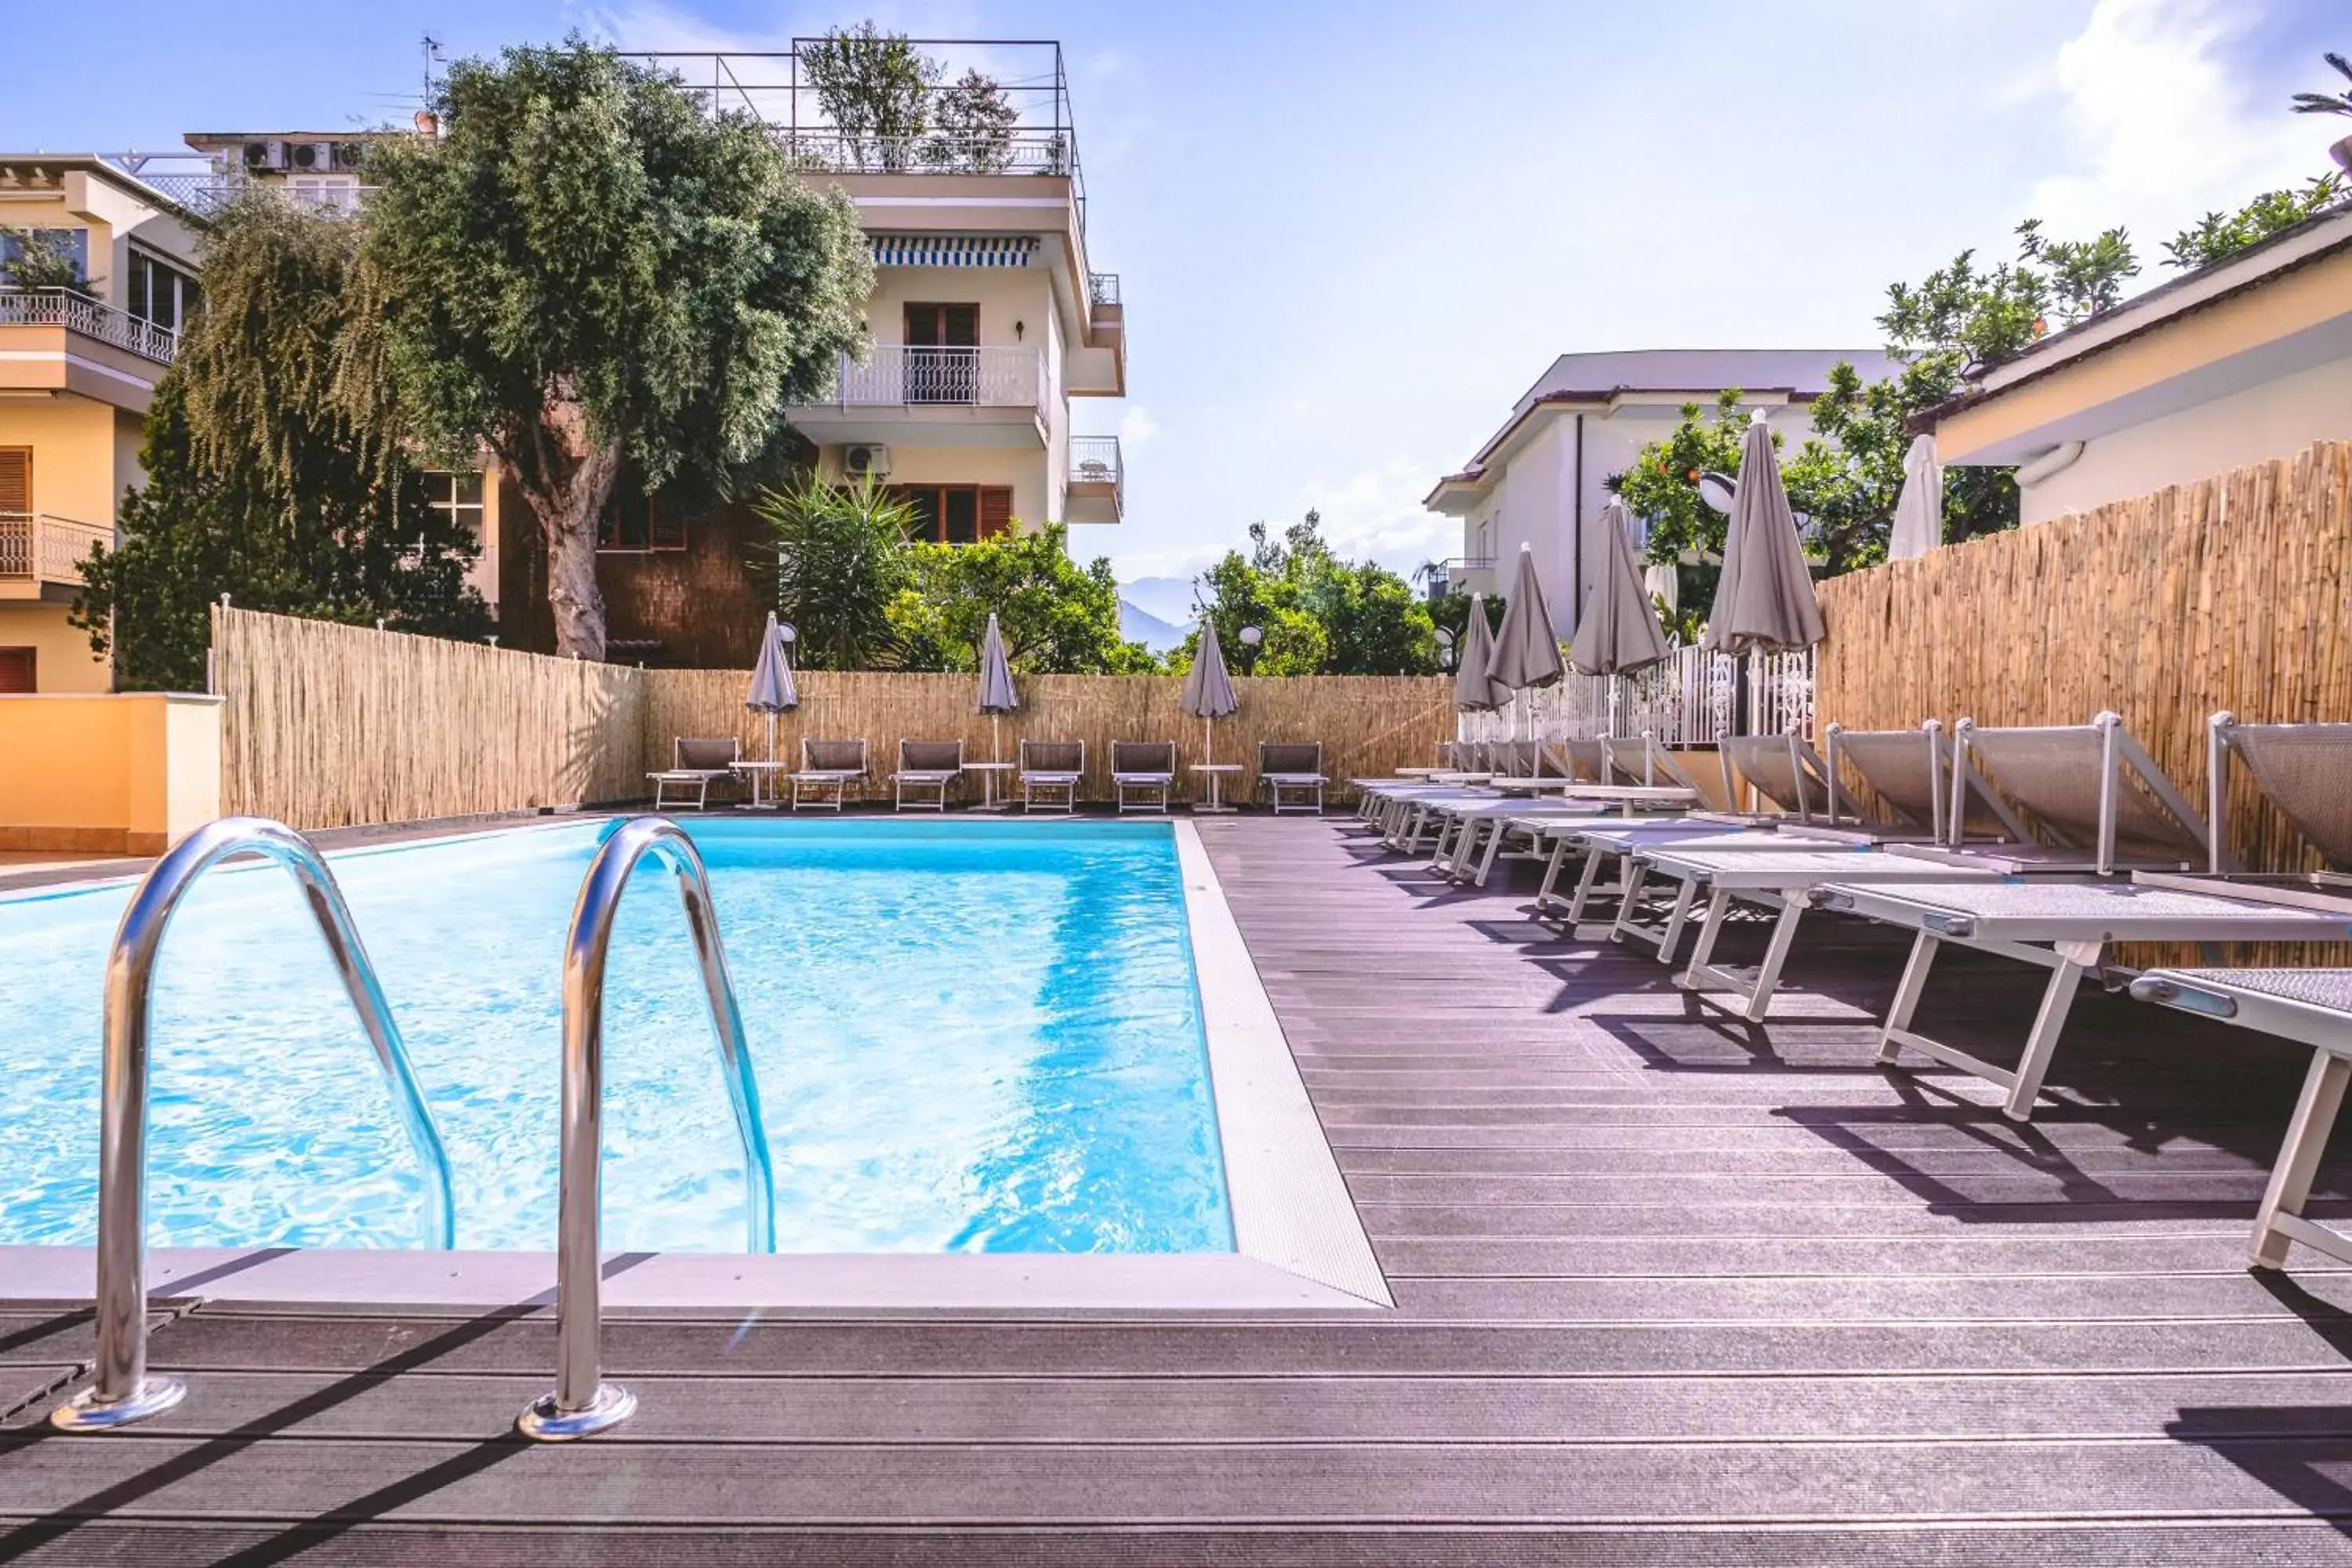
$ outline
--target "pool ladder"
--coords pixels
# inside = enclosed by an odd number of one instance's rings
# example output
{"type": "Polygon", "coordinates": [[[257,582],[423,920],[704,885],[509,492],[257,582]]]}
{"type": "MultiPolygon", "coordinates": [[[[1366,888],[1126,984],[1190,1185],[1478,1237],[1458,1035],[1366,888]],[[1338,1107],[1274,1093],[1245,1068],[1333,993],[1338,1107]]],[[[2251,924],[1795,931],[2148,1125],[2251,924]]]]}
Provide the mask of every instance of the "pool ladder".
{"type": "MultiPolygon", "coordinates": [[[[185,1396],[184,1384],[147,1373],[144,1215],[148,1042],[153,968],[169,920],[193,883],[223,859],[256,853],[285,866],[301,888],[383,1071],[405,1132],[425,1172],[426,1245],[444,1250],[455,1245],[449,1162],[382,989],[334,878],[314,848],[292,829],[268,819],[236,816],[200,827],[162,858],[135,892],[117,933],[106,973],[96,1300],[97,1358],[92,1386],[51,1412],[51,1425],[72,1433],[110,1431],[171,1409],[185,1396]]],[[[573,911],[562,973],[563,1029],[557,1307],[559,1349],[556,1387],[518,1416],[518,1429],[536,1440],[566,1441],[613,1426],[635,1411],[635,1396],[602,1379],[600,1228],[603,999],[612,930],[622,893],[637,863],[650,852],[675,871],[708,1000],[745,1162],[749,1250],[772,1251],[773,1175],[745,1033],[703,865],[688,835],[667,818],[635,817],[609,834],[584,879],[573,911]]]]}

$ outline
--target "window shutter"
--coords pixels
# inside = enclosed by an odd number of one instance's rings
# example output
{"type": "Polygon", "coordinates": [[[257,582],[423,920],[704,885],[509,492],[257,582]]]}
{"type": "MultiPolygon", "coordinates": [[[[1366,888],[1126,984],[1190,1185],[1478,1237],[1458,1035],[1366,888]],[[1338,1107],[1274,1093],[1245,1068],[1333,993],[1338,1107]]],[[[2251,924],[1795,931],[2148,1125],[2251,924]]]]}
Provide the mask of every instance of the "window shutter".
{"type": "Polygon", "coordinates": [[[688,526],[684,512],[673,505],[663,505],[649,498],[646,503],[648,543],[652,551],[685,551],[688,547],[688,526]]]}
{"type": "Polygon", "coordinates": [[[1009,531],[1013,515],[1013,489],[1008,487],[982,487],[980,492],[980,516],[979,537],[985,540],[1009,531]]]}
{"type": "Polygon", "coordinates": [[[31,469],[32,453],[30,448],[0,448],[0,515],[30,512],[32,509],[31,491],[31,469]]]}
{"type": "Polygon", "coordinates": [[[37,691],[37,649],[30,647],[0,647],[0,694],[29,694],[37,691]]]}
{"type": "Polygon", "coordinates": [[[941,342],[945,346],[973,347],[978,345],[978,304],[950,304],[940,308],[942,331],[941,342]]]}

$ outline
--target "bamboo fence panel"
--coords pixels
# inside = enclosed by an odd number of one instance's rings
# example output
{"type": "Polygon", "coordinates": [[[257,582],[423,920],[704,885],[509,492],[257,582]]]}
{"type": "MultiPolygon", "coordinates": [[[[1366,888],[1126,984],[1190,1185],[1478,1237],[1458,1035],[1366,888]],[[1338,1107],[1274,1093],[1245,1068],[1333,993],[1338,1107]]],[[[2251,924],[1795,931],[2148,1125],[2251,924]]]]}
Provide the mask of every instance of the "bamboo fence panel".
{"type": "Polygon", "coordinates": [[[268,816],[308,829],[627,800],[644,796],[642,672],[448,640],[215,606],[212,625],[215,688],[223,697],[223,809],[268,816]]]}
{"type": "MultiPolygon", "coordinates": [[[[2111,709],[2200,810],[2206,799],[2208,718],[2225,709],[2245,722],[2352,721],[2352,631],[2346,596],[2352,584],[2352,444],[2326,442],[2304,453],[1840,577],[1819,584],[1827,633],[1816,667],[1816,716],[1853,729],[1907,728],[1933,716],[1950,725],[1965,715],[1986,726],[2079,723],[2111,709]]],[[[2231,849],[2248,867],[2276,869],[2317,864],[2299,839],[2235,767],[2224,820],[2231,849]]],[[[2276,948],[2247,950],[2250,962],[2284,962],[2276,948]]]]}
{"type": "MultiPolygon", "coordinates": [[[[1450,682],[1441,677],[1317,677],[1235,679],[1240,710],[1214,725],[1213,741],[1180,705],[1181,680],[1172,677],[1034,675],[1015,678],[1021,707],[996,725],[976,711],[977,678],[970,674],[798,671],[801,706],[775,723],[776,758],[796,762],[800,738],[865,738],[877,788],[893,765],[899,739],[963,739],[968,760],[1015,760],[1021,737],[1087,742],[1084,801],[1110,801],[1109,754],[1112,741],[1172,741],[1178,744],[1178,801],[1198,797],[1202,778],[1189,772],[1192,763],[1211,760],[1245,764],[1244,773],[1224,775],[1227,800],[1255,793],[1256,747],[1260,741],[1321,741],[1335,800],[1349,776],[1388,775],[1400,766],[1427,765],[1454,730],[1450,682]]],[[[723,670],[646,670],[645,755],[667,758],[675,737],[737,735],[748,758],[766,756],[767,721],[741,706],[749,672],[723,670]]]]}

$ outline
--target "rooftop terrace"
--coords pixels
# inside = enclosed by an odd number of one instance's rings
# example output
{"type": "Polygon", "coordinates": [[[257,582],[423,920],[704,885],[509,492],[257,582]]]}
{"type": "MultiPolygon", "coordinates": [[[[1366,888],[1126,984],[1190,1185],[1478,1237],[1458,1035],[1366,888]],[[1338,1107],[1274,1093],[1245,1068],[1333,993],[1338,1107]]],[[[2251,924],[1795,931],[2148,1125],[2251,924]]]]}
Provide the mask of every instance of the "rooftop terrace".
{"type": "MultiPolygon", "coordinates": [[[[644,1401],[637,1419],[587,1444],[547,1448],[511,1436],[511,1411],[544,1387],[555,1344],[543,1305],[488,1311],[238,1305],[235,1266],[163,1311],[153,1363],[190,1381],[186,1405],[123,1436],[62,1438],[36,1425],[90,1354],[82,1304],[8,1305],[0,1331],[0,1558],[278,1562],[309,1550],[451,1563],[600,1549],[713,1563],[908,1562],[930,1552],[965,1563],[1522,1562],[1789,1563],[2352,1562],[2352,1279],[2305,1254],[2285,1276],[2244,1271],[2247,1229],[2305,1053],[2110,995],[2081,999],[2047,1103],[2029,1127],[2010,1123],[1975,1079],[1873,1067],[1874,1026],[1901,962],[1886,932],[1825,921],[1798,950],[1780,1022],[1747,1026],[1699,1009],[1644,954],[1559,935],[1526,918],[1526,889],[1465,892],[1377,854],[1352,824],[1250,816],[1199,827],[1399,1304],[1358,1311],[679,1311],[613,1314],[606,1358],[644,1401]]],[[[2015,1039],[2041,978],[2021,966],[1952,962],[1926,1004],[1962,1038],[2015,1039]]],[[[2352,1213],[2343,1165],[2330,1163],[2315,1213],[2352,1213]]]]}

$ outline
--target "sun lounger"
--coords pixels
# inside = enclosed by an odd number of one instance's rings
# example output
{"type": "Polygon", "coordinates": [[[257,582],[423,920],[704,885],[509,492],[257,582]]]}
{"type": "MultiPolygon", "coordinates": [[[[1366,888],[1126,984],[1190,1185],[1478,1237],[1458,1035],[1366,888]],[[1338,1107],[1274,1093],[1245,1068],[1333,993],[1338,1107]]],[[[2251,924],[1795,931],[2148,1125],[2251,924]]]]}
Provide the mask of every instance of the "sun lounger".
{"type": "Polygon", "coordinates": [[[2314,1056],[2256,1216],[2251,1245],[2251,1262],[2266,1269],[2284,1267],[2292,1242],[2299,1241],[2333,1259],[2352,1264],[2352,1240],[2304,1217],[2303,1212],[2352,1076],[2352,969],[2158,969],[2136,978],[2129,988],[2135,997],[2310,1046],[2314,1056]]]}
{"type": "Polygon", "coordinates": [[[1018,744],[1018,773],[1024,813],[1044,810],[1068,814],[1074,811],[1076,792],[1082,781],[1085,763],[1085,742],[1059,742],[1023,739],[1018,744]]]}
{"type": "Polygon", "coordinates": [[[1326,778],[1321,770],[1322,742],[1259,742],[1259,784],[1273,815],[1288,811],[1321,815],[1326,778]],[[1285,805],[1286,793],[1292,804],[1285,805]]]}
{"type": "Polygon", "coordinates": [[[790,775],[790,808],[795,812],[806,806],[840,811],[852,785],[862,786],[868,775],[866,744],[864,739],[803,739],[801,768],[790,775]]]}
{"type": "MultiPolygon", "coordinates": [[[[1556,819],[1531,827],[1531,837],[1551,847],[1545,857],[1545,872],[1535,900],[1534,912],[1538,919],[1549,919],[1556,912],[1570,929],[1583,922],[1596,900],[1614,901],[1625,891],[1625,880],[1603,881],[1603,873],[1612,866],[1632,867],[1632,851],[1643,844],[1696,840],[1713,841],[1741,829],[1734,826],[1694,821],[1688,815],[1677,815],[1587,822],[1556,819]],[[1559,890],[1572,863],[1580,868],[1569,893],[1559,890]]],[[[1769,831],[1757,826],[1744,831],[1769,831]]]]}
{"type": "Polygon", "coordinates": [[[1680,814],[1696,801],[1694,792],[1672,785],[1597,784],[1570,780],[1555,798],[1524,801],[1508,800],[1476,805],[1450,805],[1434,807],[1441,828],[1432,866],[1456,879],[1471,878],[1478,887],[1486,886],[1496,862],[1506,858],[1539,860],[1545,858],[1534,837],[1537,825],[1552,820],[1589,821],[1610,816],[1631,821],[1643,812],[1680,814]],[[1527,842],[1527,851],[1512,850],[1511,844],[1527,842]]]}
{"type": "Polygon", "coordinates": [[[732,736],[709,738],[674,737],[673,765],[668,769],[647,773],[647,778],[656,785],[653,809],[657,812],[669,807],[667,792],[672,788],[694,790],[693,806],[698,810],[706,809],[709,784],[733,776],[740,755],[740,741],[732,736]]]}
{"type": "Polygon", "coordinates": [[[894,803],[896,811],[926,810],[945,813],[950,793],[961,775],[963,762],[962,740],[900,740],[898,748],[898,766],[890,776],[894,786],[894,803]]]}
{"type": "Polygon", "coordinates": [[[2226,840],[2227,789],[2231,762],[2242,763],[2261,792],[2329,866],[2340,871],[2352,869],[2352,723],[2243,724],[2225,710],[2209,720],[2209,867],[2215,874],[2231,870],[2235,863],[2226,840]]]}
{"type": "Polygon", "coordinates": [[[1143,811],[1168,812],[1175,773],[1176,749],[1174,742],[1144,742],[1119,741],[1112,742],[1111,771],[1118,812],[1143,811]]]}

